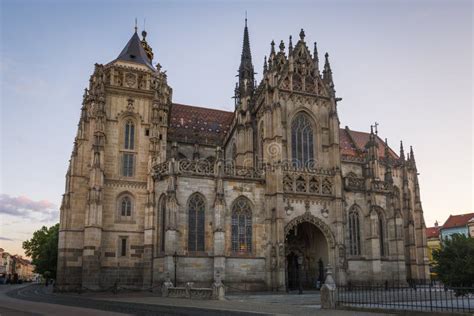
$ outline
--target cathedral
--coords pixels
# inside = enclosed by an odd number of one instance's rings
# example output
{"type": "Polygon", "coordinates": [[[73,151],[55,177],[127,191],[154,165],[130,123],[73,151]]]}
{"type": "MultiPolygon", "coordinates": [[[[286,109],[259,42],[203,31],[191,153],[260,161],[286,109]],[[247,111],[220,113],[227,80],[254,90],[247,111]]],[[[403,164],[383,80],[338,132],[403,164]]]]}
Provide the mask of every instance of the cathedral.
{"type": "Polygon", "coordinates": [[[338,284],[400,283],[429,277],[424,220],[415,157],[412,149],[405,155],[402,143],[397,153],[379,137],[376,124],[365,133],[340,126],[337,97],[328,53],[320,63],[316,43],[310,51],[303,29],[294,44],[291,35],[286,46],[282,40],[278,46],[272,41],[269,56],[265,57],[262,80],[257,83],[252,60],[248,28],[245,20],[241,59],[235,91],[235,108],[233,112],[173,103],[173,91],[160,64],[154,62],[154,55],[145,31],[139,36],[136,30],[116,59],[106,64],[96,64],[83,98],[79,122],[66,177],[65,192],[61,203],[57,284],[59,290],[106,289],[116,286],[140,289],[159,287],[165,280],[179,286],[193,281],[195,286],[208,287],[218,278],[230,289],[283,291],[301,286],[308,289],[320,287],[329,268],[338,284]]]}

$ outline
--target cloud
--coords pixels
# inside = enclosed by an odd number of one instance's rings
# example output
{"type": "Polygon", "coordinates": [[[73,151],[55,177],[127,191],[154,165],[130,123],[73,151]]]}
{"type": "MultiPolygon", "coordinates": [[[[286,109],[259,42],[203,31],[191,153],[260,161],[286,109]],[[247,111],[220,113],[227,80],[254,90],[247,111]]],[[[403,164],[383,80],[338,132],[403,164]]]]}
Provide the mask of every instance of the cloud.
{"type": "Polygon", "coordinates": [[[4,214],[25,219],[37,220],[43,222],[49,222],[58,220],[59,212],[57,206],[51,202],[46,200],[35,201],[25,196],[13,197],[7,194],[0,194],[0,214],[4,214]]]}
{"type": "Polygon", "coordinates": [[[7,241],[14,241],[14,239],[3,237],[0,236],[0,240],[7,241]]]}

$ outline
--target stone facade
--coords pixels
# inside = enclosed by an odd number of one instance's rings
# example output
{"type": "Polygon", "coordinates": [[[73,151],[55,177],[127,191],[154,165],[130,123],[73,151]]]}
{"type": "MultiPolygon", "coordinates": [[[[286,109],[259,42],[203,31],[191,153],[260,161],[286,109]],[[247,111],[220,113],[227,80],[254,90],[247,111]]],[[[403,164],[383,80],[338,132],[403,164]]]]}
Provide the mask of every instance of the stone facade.
{"type": "Polygon", "coordinates": [[[403,282],[408,278],[423,279],[429,276],[424,222],[413,150],[406,159],[402,148],[399,156],[377,135],[376,126],[369,134],[340,128],[333,78],[327,54],[321,74],[316,46],[312,54],[306,45],[304,30],[294,48],[290,37],[288,52],[282,40],[277,53],[272,41],[270,57],[265,59],[262,81],[256,86],[250,50],[248,29],[246,24],[238,85],[235,90],[235,112],[226,112],[172,103],[172,90],[160,65],[152,66],[153,53],[144,33],[142,39],[135,33],[117,59],[105,65],[96,64],[83,100],[80,119],[68,170],[61,211],[57,285],[62,291],[80,288],[104,289],[114,286],[141,288],[159,287],[167,278],[181,286],[190,281],[197,286],[210,287],[218,275],[227,287],[257,290],[282,290],[298,281],[309,287],[324,279],[325,266],[332,265],[336,283],[359,282],[403,282]]]}

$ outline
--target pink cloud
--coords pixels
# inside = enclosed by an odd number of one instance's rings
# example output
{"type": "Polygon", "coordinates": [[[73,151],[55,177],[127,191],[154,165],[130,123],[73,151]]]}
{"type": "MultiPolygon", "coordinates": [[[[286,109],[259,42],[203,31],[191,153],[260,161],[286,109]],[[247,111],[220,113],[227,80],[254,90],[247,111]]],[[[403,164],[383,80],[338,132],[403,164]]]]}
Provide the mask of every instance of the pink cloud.
{"type": "Polygon", "coordinates": [[[23,218],[28,219],[33,219],[42,221],[46,222],[58,220],[59,212],[57,206],[53,203],[49,201],[45,200],[35,201],[26,196],[13,197],[7,194],[0,194],[0,214],[4,214],[23,218]]]}

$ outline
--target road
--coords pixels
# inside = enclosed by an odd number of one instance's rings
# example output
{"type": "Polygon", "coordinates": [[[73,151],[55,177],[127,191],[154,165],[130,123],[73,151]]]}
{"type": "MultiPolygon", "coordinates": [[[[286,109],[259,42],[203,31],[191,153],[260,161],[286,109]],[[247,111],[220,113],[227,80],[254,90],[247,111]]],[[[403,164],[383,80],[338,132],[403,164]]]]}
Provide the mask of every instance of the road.
{"type": "Polygon", "coordinates": [[[0,285],[0,316],[13,315],[65,315],[69,316],[76,315],[86,316],[93,315],[178,315],[227,315],[231,316],[238,315],[296,315],[300,316],[307,315],[343,316],[382,315],[373,313],[337,310],[320,310],[319,293],[307,293],[299,295],[267,293],[239,294],[229,295],[225,301],[207,300],[197,300],[174,298],[164,298],[149,292],[121,292],[115,295],[111,293],[93,293],[75,294],[53,293],[52,288],[42,285],[35,284],[31,285],[0,285]]]}
{"type": "Polygon", "coordinates": [[[79,315],[83,316],[94,315],[109,315],[113,316],[134,315],[232,315],[256,315],[255,313],[228,311],[221,311],[213,309],[205,309],[190,307],[149,304],[141,304],[130,302],[122,302],[106,300],[101,300],[85,297],[78,297],[78,295],[68,295],[52,293],[51,288],[40,285],[2,285],[0,288],[0,315],[69,315],[79,315]]]}

